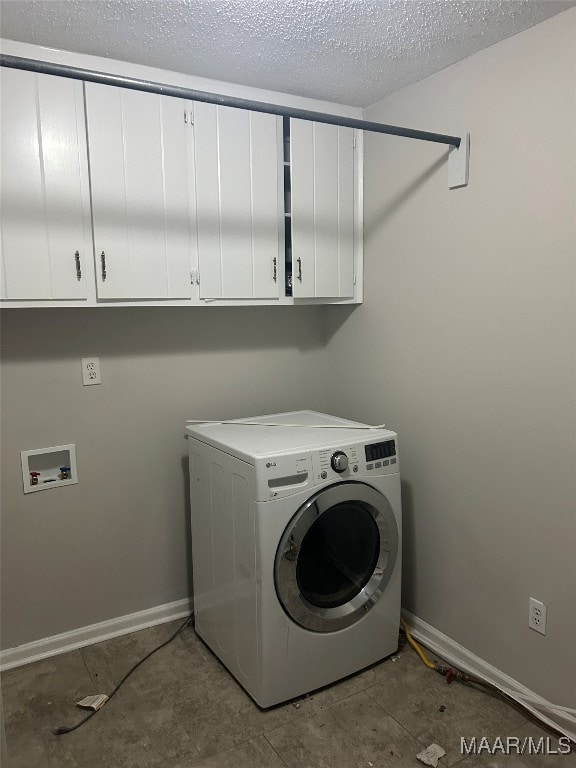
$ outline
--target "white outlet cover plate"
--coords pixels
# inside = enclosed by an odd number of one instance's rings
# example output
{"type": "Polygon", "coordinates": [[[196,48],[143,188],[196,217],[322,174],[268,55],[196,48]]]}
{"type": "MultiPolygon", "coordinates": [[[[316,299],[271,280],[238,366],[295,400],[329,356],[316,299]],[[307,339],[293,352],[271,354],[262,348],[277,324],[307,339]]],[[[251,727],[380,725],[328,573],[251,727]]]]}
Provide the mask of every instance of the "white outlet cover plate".
{"type": "Polygon", "coordinates": [[[529,628],[543,635],[546,635],[547,611],[547,606],[541,602],[533,598],[530,598],[529,605],[529,628]]]}
{"type": "Polygon", "coordinates": [[[102,383],[100,368],[100,361],[98,357],[81,358],[82,370],[82,378],[84,386],[100,384],[102,383]]]}

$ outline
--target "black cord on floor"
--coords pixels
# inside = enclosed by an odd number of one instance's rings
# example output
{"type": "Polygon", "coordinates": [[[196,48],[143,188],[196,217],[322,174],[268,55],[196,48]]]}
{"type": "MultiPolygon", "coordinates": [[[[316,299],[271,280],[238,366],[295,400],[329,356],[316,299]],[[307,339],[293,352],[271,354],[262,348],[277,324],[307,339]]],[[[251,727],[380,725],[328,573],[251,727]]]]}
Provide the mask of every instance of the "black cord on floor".
{"type": "MultiPolygon", "coordinates": [[[[108,696],[106,703],[107,704],[133,672],[151,656],[159,650],[167,645],[171,642],[188,626],[192,623],[193,617],[193,612],[170,638],[151,651],[132,667],[124,677],[119,682],[108,696]]],[[[92,717],[102,708],[95,710],[88,713],[89,714],[73,726],[59,726],[52,728],[52,733],[56,735],[61,735],[72,732],[77,729],[85,723],[92,717]]]]}

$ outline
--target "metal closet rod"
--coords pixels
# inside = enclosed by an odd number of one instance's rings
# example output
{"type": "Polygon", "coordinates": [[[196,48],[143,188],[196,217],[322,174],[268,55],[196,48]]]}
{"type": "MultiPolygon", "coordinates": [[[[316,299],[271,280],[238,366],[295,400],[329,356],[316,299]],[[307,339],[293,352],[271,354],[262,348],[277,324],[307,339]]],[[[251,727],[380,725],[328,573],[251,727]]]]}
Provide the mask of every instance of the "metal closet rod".
{"type": "Polygon", "coordinates": [[[240,98],[200,91],[188,88],[90,70],[59,64],[5,54],[0,54],[0,66],[30,71],[157,94],[283,116],[352,128],[362,130],[451,145],[459,148],[461,141],[460,137],[417,130],[297,108],[282,106],[240,98]]]}

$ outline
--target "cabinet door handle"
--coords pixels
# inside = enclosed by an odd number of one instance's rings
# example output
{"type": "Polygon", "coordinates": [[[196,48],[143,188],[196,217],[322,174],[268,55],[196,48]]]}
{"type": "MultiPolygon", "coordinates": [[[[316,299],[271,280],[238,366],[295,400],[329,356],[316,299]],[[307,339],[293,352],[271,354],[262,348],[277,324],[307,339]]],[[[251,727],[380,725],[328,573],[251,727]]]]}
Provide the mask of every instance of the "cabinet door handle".
{"type": "Polygon", "coordinates": [[[277,258],[274,258],[273,261],[273,280],[276,284],[277,280],[277,258]]]}
{"type": "Polygon", "coordinates": [[[301,258],[299,258],[297,259],[298,267],[298,273],[297,278],[301,283],[302,281],[302,267],[301,258]]]}
{"type": "Polygon", "coordinates": [[[100,259],[101,261],[101,273],[102,281],[105,281],[107,276],[106,269],[106,256],[104,251],[102,251],[100,259]]]}
{"type": "Polygon", "coordinates": [[[81,268],[80,255],[78,250],[76,250],[75,253],[75,260],[76,272],[77,280],[80,281],[82,276],[81,268]]]}

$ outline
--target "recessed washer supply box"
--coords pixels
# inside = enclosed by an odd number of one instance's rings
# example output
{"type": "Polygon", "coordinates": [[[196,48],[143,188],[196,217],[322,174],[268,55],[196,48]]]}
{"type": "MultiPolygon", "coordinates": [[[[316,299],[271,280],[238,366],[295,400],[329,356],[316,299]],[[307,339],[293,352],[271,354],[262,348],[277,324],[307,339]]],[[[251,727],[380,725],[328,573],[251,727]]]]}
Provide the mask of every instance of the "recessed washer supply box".
{"type": "Polygon", "coordinates": [[[24,494],[78,483],[75,444],[21,451],[21,458],[24,494]]]}

